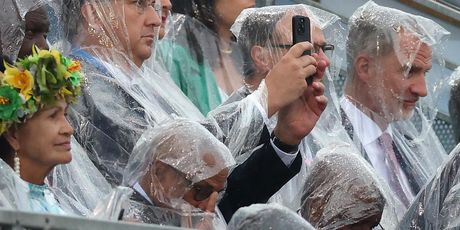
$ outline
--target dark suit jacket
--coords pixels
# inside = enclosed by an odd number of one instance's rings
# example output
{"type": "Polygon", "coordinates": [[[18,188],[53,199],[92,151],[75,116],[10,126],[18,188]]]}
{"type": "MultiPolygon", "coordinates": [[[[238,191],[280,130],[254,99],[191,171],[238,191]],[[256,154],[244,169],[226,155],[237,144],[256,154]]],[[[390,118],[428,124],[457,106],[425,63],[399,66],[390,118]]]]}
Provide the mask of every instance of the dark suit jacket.
{"type": "Polygon", "coordinates": [[[227,180],[227,187],[224,196],[218,206],[226,221],[229,222],[233,214],[241,207],[248,206],[257,203],[266,203],[270,197],[274,195],[284,185],[299,172],[302,164],[302,159],[300,154],[298,154],[291,166],[287,167],[274,150],[270,142],[264,141],[269,137],[268,130],[264,129],[261,140],[264,143],[252,153],[248,159],[234,169],[227,180]]]}

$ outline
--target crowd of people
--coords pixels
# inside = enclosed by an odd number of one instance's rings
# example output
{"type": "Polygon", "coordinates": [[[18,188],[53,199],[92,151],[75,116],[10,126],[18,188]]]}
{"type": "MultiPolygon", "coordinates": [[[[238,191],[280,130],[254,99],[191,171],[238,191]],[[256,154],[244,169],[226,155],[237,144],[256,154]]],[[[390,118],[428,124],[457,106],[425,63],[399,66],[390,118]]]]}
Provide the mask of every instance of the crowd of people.
{"type": "MultiPolygon", "coordinates": [[[[450,76],[443,72],[443,51],[449,32],[434,21],[369,1],[355,11],[344,29],[339,16],[307,4],[257,7],[254,0],[31,0],[7,0],[0,14],[0,59],[0,207],[15,210],[202,229],[440,229],[460,227],[460,202],[458,198],[458,146],[448,154],[432,128],[441,91],[453,84],[450,110],[458,111],[457,87],[460,70],[450,76]],[[293,44],[293,16],[309,17],[312,40],[293,44]],[[345,76],[344,89],[339,89],[334,80],[345,76]]],[[[452,115],[454,127],[458,123],[452,115]]]]}

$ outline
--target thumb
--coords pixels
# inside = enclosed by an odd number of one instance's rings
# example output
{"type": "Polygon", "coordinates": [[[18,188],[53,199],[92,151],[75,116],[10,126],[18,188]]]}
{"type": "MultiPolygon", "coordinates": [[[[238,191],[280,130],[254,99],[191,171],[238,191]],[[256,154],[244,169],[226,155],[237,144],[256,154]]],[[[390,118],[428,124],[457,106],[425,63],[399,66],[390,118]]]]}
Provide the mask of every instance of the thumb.
{"type": "Polygon", "coordinates": [[[218,193],[217,192],[213,192],[208,199],[207,206],[205,211],[210,212],[215,212],[215,208],[217,201],[218,197],[218,193]]]}

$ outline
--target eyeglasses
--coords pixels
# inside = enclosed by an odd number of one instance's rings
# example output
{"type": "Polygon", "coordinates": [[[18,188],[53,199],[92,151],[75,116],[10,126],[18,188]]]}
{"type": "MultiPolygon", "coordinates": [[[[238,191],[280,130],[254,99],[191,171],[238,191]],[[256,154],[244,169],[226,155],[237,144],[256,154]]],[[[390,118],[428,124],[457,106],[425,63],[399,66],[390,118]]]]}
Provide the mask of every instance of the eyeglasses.
{"type": "MultiPolygon", "coordinates": [[[[331,57],[335,48],[335,46],[331,44],[325,44],[321,45],[314,45],[313,49],[312,51],[317,54],[318,54],[322,51],[329,57],[331,57]]],[[[272,47],[280,48],[285,49],[289,49],[293,46],[292,45],[284,44],[273,44],[272,47]]]]}
{"type": "Polygon", "coordinates": [[[143,13],[147,8],[148,7],[153,7],[154,11],[158,14],[161,10],[161,4],[159,1],[153,0],[132,0],[132,3],[135,3],[137,8],[139,12],[139,13],[143,13]]]}
{"type": "Polygon", "coordinates": [[[216,192],[220,193],[224,190],[218,191],[217,191],[210,185],[206,182],[205,181],[201,181],[192,185],[191,191],[192,191],[194,195],[194,199],[197,201],[201,201],[205,200],[209,197],[210,197],[212,193],[216,192]]]}

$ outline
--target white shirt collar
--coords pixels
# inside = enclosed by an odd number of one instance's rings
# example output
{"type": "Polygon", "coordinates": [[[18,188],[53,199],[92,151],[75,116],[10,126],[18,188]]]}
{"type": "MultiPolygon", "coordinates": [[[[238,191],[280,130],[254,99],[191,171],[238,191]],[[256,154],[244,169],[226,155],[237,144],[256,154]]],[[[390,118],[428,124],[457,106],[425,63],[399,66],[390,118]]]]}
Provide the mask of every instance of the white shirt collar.
{"type": "MultiPolygon", "coordinates": [[[[383,133],[379,126],[370,118],[353,104],[350,100],[343,96],[340,102],[341,107],[347,116],[353,127],[354,131],[363,145],[367,145],[377,140],[383,133]]],[[[385,132],[389,133],[392,138],[392,131],[389,125],[385,132]]]]}

